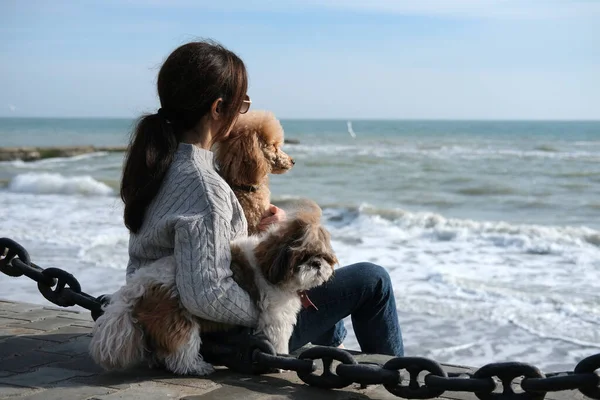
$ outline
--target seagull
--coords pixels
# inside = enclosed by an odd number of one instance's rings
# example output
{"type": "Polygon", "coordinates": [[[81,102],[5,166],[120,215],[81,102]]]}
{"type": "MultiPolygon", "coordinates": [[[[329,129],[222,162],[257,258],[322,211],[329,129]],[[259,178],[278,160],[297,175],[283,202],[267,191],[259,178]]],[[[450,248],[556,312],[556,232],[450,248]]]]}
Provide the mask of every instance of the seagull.
{"type": "Polygon", "coordinates": [[[347,121],[347,125],[348,133],[349,133],[351,137],[356,138],[356,135],[354,131],[353,130],[351,121],[347,121]]]}

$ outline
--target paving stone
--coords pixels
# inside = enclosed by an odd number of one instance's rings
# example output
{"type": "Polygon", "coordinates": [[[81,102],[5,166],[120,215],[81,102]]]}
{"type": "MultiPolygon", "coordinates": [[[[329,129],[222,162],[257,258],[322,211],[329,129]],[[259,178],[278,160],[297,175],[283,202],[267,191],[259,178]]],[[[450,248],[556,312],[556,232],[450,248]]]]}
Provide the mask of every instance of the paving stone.
{"type": "Polygon", "coordinates": [[[154,381],[167,384],[176,385],[186,386],[191,387],[205,391],[213,390],[222,386],[216,382],[212,379],[205,378],[199,377],[182,377],[173,375],[172,377],[161,379],[154,379],[154,381]]]}
{"type": "Polygon", "coordinates": [[[20,313],[19,312],[17,316],[11,317],[19,320],[32,322],[42,320],[48,318],[54,317],[56,313],[40,308],[37,309],[33,309],[25,312],[20,313]]]}
{"type": "Polygon", "coordinates": [[[130,388],[132,385],[147,381],[151,381],[155,379],[160,380],[167,380],[174,376],[174,375],[165,370],[142,368],[137,368],[124,371],[112,371],[87,377],[78,377],[71,380],[80,384],[92,386],[99,386],[122,390],[130,388]]]}
{"type": "MultiPolygon", "coordinates": [[[[478,400],[474,393],[462,392],[446,392],[441,396],[440,397],[441,399],[456,400],[478,400]]],[[[380,389],[384,390],[383,386],[380,389]]]]}
{"type": "Polygon", "coordinates": [[[136,384],[132,385],[132,387],[126,390],[116,392],[108,395],[94,396],[92,400],[137,400],[141,399],[146,400],[162,400],[170,398],[176,399],[193,394],[199,390],[191,387],[155,383],[151,382],[152,383],[136,384]]]}
{"type": "Polygon", "coordinates": [[[370,398],[354,392],[340,391],[328,391],[304,386],[281,388],[270,387],[266,385],[245,387],[243,386],[232,386],[228,385],[204,394],[196,394],[184,397],[181,399],[190,400],[237,400],[241,399],[248,400],[272,400],[295,399],[328,400],[366,400],[370,398]]]}
{"type": "Polygon", "coordinates": [[[25,311],[17,311],[9,309],[5,309],[0,306],[0,316],[11,316],[23,320],[32,322],[47,318],[60,317],[84,321],[92,320],[90,312],[83,313],[65,308],[40,307],[38,306],[25,311]]]}
{"type": "Polygon", "coordinates": [[[87,377],[78,377],[68,380],[69,384],[76,384],[95,387],[107,387],[114,390],[120,390],[120,391],[129,389],[134,383],[138,383],[144,380],[143,378],[134,378],[130,377],[129,379],[122,377],[113,376],[109,377],[103,374],[95,375],[87,377]]]}
{"type": "MultiPolygon", "coordinates": [[[[272,392],[267,394],[255,391],[245,388],[226,386],[205,394],[196,394],[184,397],[180,400],[237,400],[241,399],[248,400],[270,400],[289,399],[293,397],[272,392]]],[[[333,395],[327,398],[330,399],[337,399],[333,395]]],[[[296,398],[300,399],[309,397],[303,397],[297,396],[296,398]]],[[[318,400],[312,396],[311,396],[311,400],[318,400]]]]}
{"type": "Polygon", "coordinates": [[[20,327],[30,329],[36,329],[46,331],[52,331],[62,327],[68,326],[72,323],[69,319],[56,317],[51,317],[24,324],[20,324],[20,327]]]}
{"type": "Polygon", "coordinates": [[[63,318],[86,322],[90,321],[94,322],[91,316],[91,312],[88,311],[82,312],[70,310],[67,308],[48,312],[48,315],[63,318]]]}
{"type": "Polygon", "coordinates": [[[15,311],[8,310],[2,309],[0,307],[0,317],[9,317],[9,318],[13,316],[19,315],[19,313],[15,311]]]}
{"type": "Polygon", "coordinates": [[[41,340],[34,340],[27,337],[8,337],[1,341],[0,342],[0,359],[26,353],[44,346],[52,345],[55,343],[41,340]]]}
{"type": "Polygon", "coordinates": [[[90,386],[74,386],[70,387],[55,387],[30,395],[23,397],[19,397],[19,400],[84,400],[94,396],[98,396],[110,394],[116,392],[113,389],[90,386]]]}
{"type": "Polygon", "coordinates": [[[45,310],[57,312],[65,312],[71,314],[80,314],[82,313],[76,310],[70,309],[68,307],[48,306],[43,306],[44,311],[45,310]]]}
{"type": "MultiPolygon", "coordinates": [[[[82,335],[74,338],[66,342],[61,343],[51,342],[46,342],[49,344],[44,346],[40,351],[63,354],[73,356],[88,353],[90,338],[88,335],[82,335]]],[[[35,340],[33,341],[39,342],[39,340],[35,340]]],[[[0,355],[1,353],[1,346],[0,348],[0,355]]]]}
{"type": "Polygon", "coordinates": [[[21,396],[35,393],[41,391],[38,389],[29,388],[0,384],[0,399],[7,399],[13,397],[21,396]]]}
{"type": "Polygon", "coordinates": [[[72,359],[69,356],[52,353],[47,353],[36,350],[27,353],[2,360],[3,368],[8,371],[17,372],[27,372],[37,367],[59,361],[63,361],[72,359]]]}
{"type": "Polygon", "coordinates": [[[23,321],[18,319],[12,318],[12,316],[0,316],[0,325],[1,327],[5,327],[9,326],[9,324],[21,323],[25,321],[23,321]]]}
{"type": "Polygon", "coordinates": [[[43,340],[61,343],[67,342],[81,336],[85,336],[90,335],[90,330],[86,328],[74,326],[65,326],[58,329],[41,334],[29,337],[29,338],[39,340],[43,340]]]}
{"type": "Polygon", "coordinates": [[[25,335],[35,335],[44,332],[40,330],[28,329],[21,328],[18,326],[11,326],[9,327],[0,327],[0,340],[9,337],[25,335]]]}
{"type": "Polygon", "coordinates": [[[95,374],[100,374],[105,372],[102,368],[95,363],[88,354],[84,354],[77,357],[71,358],[67,360],[56,362],[49,365],[48,366],[87,372],[95,374]]]}
{"type": "Polygon", "coordinates": [[[92,374],[81,371],[76,371],[67,369],[48,367],[42,367],[34,371],[22,374],[19,374],[4,378],[0,378],[0,384],[34,387],[44,387],[50,384],[78,376],[84,376],[92,374]]]}
{"type": "Polygon", "coordinates": [[[90,318],[89,320],[85,319],[74,319],[69,317],[59,316],[57,318],[65,319],[70,321],[70,325],[88,328],[90,331],[94,326],[94,321],[90,318]]]}
{"type": "Polygon", "coordinates": [[[29,311],[33,309],[40,309],[44,306],[40,305],[8,301],[4,300],[0,300],[0,310],[4,310],[22,313],[29,311]]]}

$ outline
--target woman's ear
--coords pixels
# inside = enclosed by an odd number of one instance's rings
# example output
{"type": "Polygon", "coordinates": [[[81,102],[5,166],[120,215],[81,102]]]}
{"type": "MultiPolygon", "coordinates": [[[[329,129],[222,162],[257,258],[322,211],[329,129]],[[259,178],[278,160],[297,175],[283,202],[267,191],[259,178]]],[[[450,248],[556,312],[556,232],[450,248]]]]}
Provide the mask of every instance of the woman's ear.
{"type": "Polygon", "coordinates": [[[222,108],[222,102],[223,104],[222,98],[218,98],[212,103],[211,108],[211,117],[215,120],[219,120],[221,116],[222,108]]]}

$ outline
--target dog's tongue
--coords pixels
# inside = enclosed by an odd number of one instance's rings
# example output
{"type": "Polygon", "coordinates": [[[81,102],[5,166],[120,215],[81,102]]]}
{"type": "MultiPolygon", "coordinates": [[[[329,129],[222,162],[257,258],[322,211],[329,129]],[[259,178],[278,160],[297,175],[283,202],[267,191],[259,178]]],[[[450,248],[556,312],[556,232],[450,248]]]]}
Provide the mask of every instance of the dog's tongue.
{"type": "Polygon", "coordinates": [[[318,311],[318,309],[310,299],[306,291],[302,291],[297,293],[299,294],[301,301],[301,303],[304,308],[308,308],[312,307],[316,310],[318,311]]]}

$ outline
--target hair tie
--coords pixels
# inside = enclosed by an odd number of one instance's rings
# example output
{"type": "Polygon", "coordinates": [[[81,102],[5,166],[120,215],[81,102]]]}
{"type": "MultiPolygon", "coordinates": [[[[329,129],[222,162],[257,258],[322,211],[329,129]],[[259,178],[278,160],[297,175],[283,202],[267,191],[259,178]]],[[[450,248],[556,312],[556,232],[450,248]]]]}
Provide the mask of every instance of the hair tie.
{"type": "Polygon", "coordinates": [[[157,114],[158,115],[162,118],[164,119],[167,124],[171,124],[172,122],[172,113],[170,113],[163,108],[162,107],[158,109],[157,114]]]}

